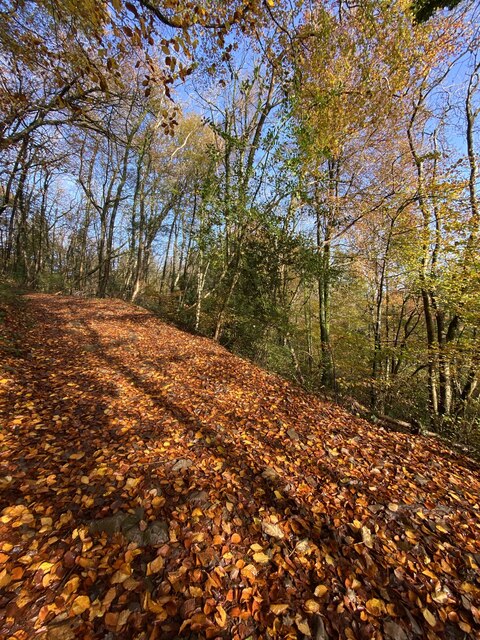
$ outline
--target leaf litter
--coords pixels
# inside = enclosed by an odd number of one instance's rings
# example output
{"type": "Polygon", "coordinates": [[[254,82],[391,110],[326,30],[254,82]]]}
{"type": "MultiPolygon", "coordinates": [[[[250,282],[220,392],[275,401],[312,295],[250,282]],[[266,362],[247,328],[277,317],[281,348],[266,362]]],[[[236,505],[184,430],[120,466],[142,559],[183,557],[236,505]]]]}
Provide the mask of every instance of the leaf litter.
{"type": "Polygon", "coordinates": [[[1,353],[0,407],[2,422],[0,433],[0,638],[59,640],[107,638],[231,638],[237,640],[277,638],[428,639],[480,637],[480,473],[477,465],[431,439],[387,432],[319,399],[231,354],[212,341],[181,332],[142,309],[117,300],[93,300],[35,294],[27,297],[23,315],[7,309],[6,324],[23,349],[1,353]]]}

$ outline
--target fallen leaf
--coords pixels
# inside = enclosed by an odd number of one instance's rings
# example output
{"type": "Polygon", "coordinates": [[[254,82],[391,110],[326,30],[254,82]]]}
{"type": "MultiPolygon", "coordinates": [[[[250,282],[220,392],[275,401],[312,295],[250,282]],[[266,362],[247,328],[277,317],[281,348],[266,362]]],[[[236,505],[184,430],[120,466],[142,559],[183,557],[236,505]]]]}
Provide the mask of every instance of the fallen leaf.
{"type": "Polygon", "coordinates": [[[250,565],[247,565],[241,569],[241,574],[243,578],[245,578],[251,582],[254,582],[258,574],[258,570],[257,569],[253,564],[248,564],[250,565]]]}
{"type": "Polygon", "coordinates": [[[225,610],[224,609],[221,605],[217,605],[216,610],[216,612],[214,617],[216,622],[220,628],[222,628],[226,626],[227,619],[227,615],[225,610]]]}
{"type": "Polygon", "coordinates": [[[426,608],[422,610],[423,615],[425,619],[430,626],[435,627],[437,622],[435,616],[426,608]]]}
{"type": "Polygon", "coordinates": [[[386,621],[384,624],[384,631],[385,635],[388,640],[408,640],[408,637],[404,630],[400,625],[393,621],[386,621]]]}
{"type": "Polygon", "coordinates": [[[163,557],[159,556],[157,556],[154,560],[147,564],[147,576],[157,573],[164,568],[165,562],[163,557]]]}
{"type": "Polygon", "coordinates": [[[305,602],[305,610],[310,613],[318,613],[320,610],[320,604],[314,600],[310,599],[305,602]]]}
{"type": "Polygon", "coordinates": [[[12,579],[11,575],[7,572],[7,569],[3,569],[0,573],[0,588],[2,588],[8,586],[12,580],[12,579]]]}
{"type": "Polygon", "coordinates": [[[285,612],[289,609],[289,605],[285,603],[280,603],[276,604],[271,604],[270,607],[270,611],[276,615],[279,615],[285,612]]]}
{"type": "Polygon", "coordinates": [[[301,616],[298,613],[295,618],[295,622],[298,629],[303,634],[308,637],[311,637],[311,633],[309,625],[306,619],[301,616]]]}
{"type": "Polygon", "coordinates": [[[254,561],[261,564],[265,564],[269,562],[270,558],[264,553],[262,552],[258,552],[253,555],[253,557],[254,561]]]}
{"type": "Polygon", "coordinates": [[[283,539],[285,534],[279,525],[270,523],[271,522],[262,521],[262,528],[263,532],[272,537],[279,539],[283,539]]]}
{"type": "Polygon", "coordinates": [[[385,612],[385,605],[383,601],[379,599],[373,598],[366,602],[366,610],[372,615],[376,617],[382,616],[385,612]]]}
{"type": "Polygon", "coordinates": [[[363,542],[368,548],[373,549],[373,540],[371,532],[369,528],[365,526],[364,525],[361,529],[361,533],[363,542]]]}
{"type": "Polygon", "coordinates": [[[74,615],[81,615],[85,611],[89,609],[90,605],[90,600],[88,596],[84,595],[76,597],[72,604],[71,610],[74,615]]]}

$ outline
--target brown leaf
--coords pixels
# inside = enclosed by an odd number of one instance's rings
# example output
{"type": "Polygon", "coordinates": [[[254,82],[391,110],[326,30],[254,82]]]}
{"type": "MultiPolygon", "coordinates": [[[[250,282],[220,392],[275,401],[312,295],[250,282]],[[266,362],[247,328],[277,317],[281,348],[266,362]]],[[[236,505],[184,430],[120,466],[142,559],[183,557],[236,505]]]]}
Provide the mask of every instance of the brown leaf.
{"type": "Polygon", "coordinates": [[[384,625],[384,631],[385,635],[388,640],[408,640],[408,637],[403,628],[394,621],[386,621],[384,625]]]}
{"type": "Polygon", "coordinates": [[[49,628],[46,635],[46,640],[74,640],[75,634],[72,628],[69,623],[59,624],[61,625],[55,624],[49,628]]]}

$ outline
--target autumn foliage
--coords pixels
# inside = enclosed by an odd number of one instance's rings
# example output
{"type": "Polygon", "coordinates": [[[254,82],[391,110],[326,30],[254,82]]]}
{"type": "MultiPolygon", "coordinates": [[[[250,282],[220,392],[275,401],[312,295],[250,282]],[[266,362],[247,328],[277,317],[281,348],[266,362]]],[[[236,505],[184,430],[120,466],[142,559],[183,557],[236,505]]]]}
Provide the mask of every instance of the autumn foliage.
{"type": "Polygon", "coordinates": [[[475,638],[480,632],[480,473],[472,462],[443,448],[434,439],[388,432],[359,419],[238,358],[210,340],[185,334],[141,309],[119,301],[31,295],[22,310],[7,308],[1,358],[0,637],[17,639],[170,638],[368,638],[400,640],[411,638],[475,638]]]}

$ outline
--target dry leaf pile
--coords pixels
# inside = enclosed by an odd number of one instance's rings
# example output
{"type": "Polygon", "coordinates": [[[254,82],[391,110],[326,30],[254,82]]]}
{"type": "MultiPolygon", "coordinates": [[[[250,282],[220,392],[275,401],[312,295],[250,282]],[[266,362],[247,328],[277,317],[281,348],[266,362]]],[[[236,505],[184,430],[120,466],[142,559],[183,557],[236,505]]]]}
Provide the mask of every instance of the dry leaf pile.
{"type": "Polygon", "coordinates": [[[480,471],[474,464],[430,439],[386,432],[312,396],[234,356],[210,340],[191,336],[157,320],[148,312],[122,302],[37,295],[28,297],[25,313],[7,311],[7,335],[2,344],[0,390],[0,638],[59,640],[105,638],[147,639],[200,638],[265,639],[272,638],[458,639],[480,637],[480,471]]]}

